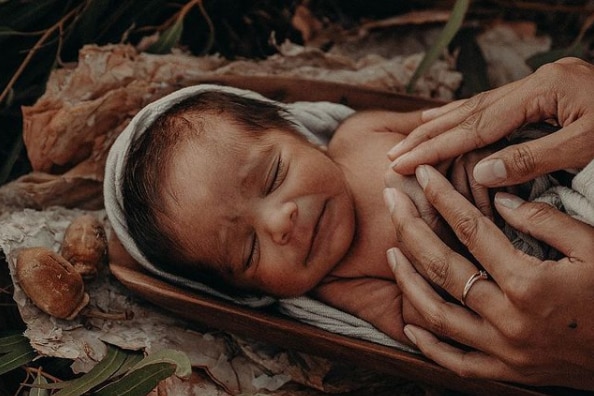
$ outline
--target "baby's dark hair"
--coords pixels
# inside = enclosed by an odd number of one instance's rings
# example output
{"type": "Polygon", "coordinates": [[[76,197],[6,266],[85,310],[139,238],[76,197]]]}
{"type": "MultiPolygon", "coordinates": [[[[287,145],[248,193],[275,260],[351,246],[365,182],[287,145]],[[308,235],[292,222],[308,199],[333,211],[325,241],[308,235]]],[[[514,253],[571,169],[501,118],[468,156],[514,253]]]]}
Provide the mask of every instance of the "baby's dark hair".
{"type": "Polygon", "coordinates": [[[172,229],[162,219],[168,215],[162,185],[168,169],[174,165],[176,147],[189,141],[198,138],[208,132],[205,128],[206,123],[195,121],[203,116],[221,116],[241,127],[241,129],[257,137],[267,130],[276,129],[295,131],[295,125],[287,119],[287,112],[276,104],[220,91],[206,91],[179,102],[157,118],[147,130],[133,142],[127,157],[122,184],[122,195],[128,231],[139,249],[152,264],[165,271],[195,279],[228,293],[237,294],[223,279],[222,272],[208,263],[198,263],[189,258],[172,229]],[[188,117],[191,113],[192,122],[188,117]]]}

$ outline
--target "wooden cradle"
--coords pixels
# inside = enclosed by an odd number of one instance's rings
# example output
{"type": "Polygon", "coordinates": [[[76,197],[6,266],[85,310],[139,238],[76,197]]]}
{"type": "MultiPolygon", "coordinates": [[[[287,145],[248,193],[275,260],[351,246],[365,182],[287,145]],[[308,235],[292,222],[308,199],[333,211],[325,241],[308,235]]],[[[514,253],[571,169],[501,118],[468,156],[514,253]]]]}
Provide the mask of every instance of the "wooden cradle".
{"type": "MultiPolygon", "coordinates": [[[[267,342],[283,348],[305,352],[334,360],[356,362],[357,365],[398,377],[446,389],[480,395],[544,395],[567,394],[563,389],[533,388],[501,382],[463,378],[421,356],[378,344],[329,332],[266,309],[255,309],[244,307],[173,285],[150,274],[137,264],[128,260],[112,261],[109,266],[113,275],[134,293],[184,319],[242,336],[267,342]]],[[[379,108],[403,111],[432,107],[443,103],[437,101],[343,84],[307,80],[273,77],[222,76],[205,79],[203,83],[217,83],[256,91],[275,100],[289,102],[302,100],[313,101],[330,101],[344,104],[358,110],[372,108],[379,108]]]]}

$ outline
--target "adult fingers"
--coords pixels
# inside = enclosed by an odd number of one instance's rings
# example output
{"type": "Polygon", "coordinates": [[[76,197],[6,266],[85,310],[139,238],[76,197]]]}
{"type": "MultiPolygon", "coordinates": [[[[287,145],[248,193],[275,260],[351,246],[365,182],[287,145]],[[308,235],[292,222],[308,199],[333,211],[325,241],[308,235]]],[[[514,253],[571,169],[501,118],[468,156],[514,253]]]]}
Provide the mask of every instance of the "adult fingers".
{"type": "MultiPolygon", "coordinates": [[[[591,143],[592,136],[583,133],[585,120],[581,120],[572,123],[554,133],[541,138],[508,147],[493,154],[479,162],[475,167],[473,173],[474,177],[478,183],[491,187],[513,185],[532,179],[537,176],[561,169],[574,168],[581,168],[587,165],[594,157],[594,147],[591,143]]],[[[594,120],[590,123],[594,124],[594,120]]]]}
{"type": "MultiPolygon", "coordinates": [[[[388,187],[384,192],[384,197],[391,214],[391,218],[395,228],[398,246],[414,264],[417,271],[430,281],[457,299],[461,298],[467,280],[478,271],[476,266],[458,253],[447,246],[428,226],[420,217],[413,204],[404,193],[388,187]]],[[[495,305],[503,306],[503,294],[498,289],[495,283],[486,282],[478,282],[466,300],[468,306],[485,317],[490,318],[498,313],[500,309],[494,309],[495,305]]]]}
{"type": "Polygon", "coordinates": [[[584,260],[594,256],[594,227],[575,219],[551,206],[544,203],[527,203],[517,196],[506,193],[497,193],[495,197],[495,205],[505,221],[513,227],[538,239],[553,247],[570,259],[584,260]]]}
{"type": "Polygon", "coordinates": [[[430,332],[420,327],[412,325],[405,325],[404,332],[414,345],[415,344],[424,355],[438,364],[453,371],[462,377],[488,378],[493,379],[509,381],[516,381],[520,380],[525,382],[526,378],[497,358],[481,351],[475,350],[463,350],[452,345],[438,338],[430,332]]]}
{"type": "Polygon", "coordinates": [[[422,111],[412,111],[403,113],[391,112],[388,113],[392,119],[387,121],[390,123],[388,129],[393,132],[397,132],[406,135],[419,126],[422,122],[422,111]]]}
{"type": "Polygon", "coordinates": [[[475,96],[461,103],[446,113],[416,128],[403,140],[389,151],[389,156],[393,161],[392,166],[395,171],[404,174],[411,174],[416,166],[423,163],[435,164],[447,158],[452,158],[456,156],[496,141],[524,123],[523,113],[511,112],[509,106],[518,106],[513,101],[514,96],[507,93],[513,90],[517,82],[475,96]],[[510,113],[510,116],[501,118],[501,112],[510,113]]]}
{"type": "Polygon", "coordinates": [[[443,241],[454,250],[458,251],[463,248],[447,224],[443,220],[435,209],[427,200],[423,191],[414,176],[406,176],[400,175],[395,172],[388,170],[385,175],[384,181],[386,187],[394,187],[399,191],[404,193],[413,203],[421,218],[439,237],[443,241]]]}
{"type": "MultiPolygon", "coordinates": [[[[425,356],[465,377],[485,377],[498,379],[515,380],[519,379],[519,374],[502,361],[496,357],[508,349],[507,344],[500,336],[498,331],[488,321],[457,305],[444,301],[417,271],[399,249],[393,248],[387,251],[388,260],[398,284],[405,298],[423,318],[422,328],[408,323],[404,329],[404,333],[421,351],[425,356]],[[450,344],[452,340],[475,349],[470,351],[458,349],[450,344]],[[434,334],[440,335],[442,339],[438,339],[434,334]]],[[[497,288],[492,282],[478,282],[472,289],[474,294],[480,288],[497,288]]]]}
{"type": "Polygon", "coordinates": [[[465,103],[469,99],[458,99],[460,100],[453,101],[449,103],[439,107],[432,108],[422,111],[421,118],[422,122],[427,122],[432,120],[438,117],[443,115],[465,103]]]}
{"type": "Polygon", "coordinates": [[[490,349],[493,344],[489,329],[489,323],[461,306],[445,301],[417,271],[399,249],[393,247],[387,251],[388,262],[394,273],[398,285],[406,299],[412,306],[422,316],[424,325],[434,332],[449,339],[457,341],[469,346],[490,349]]]}
{"type": "MultiPolygon", "coordinates": [[[[450,130],[455,127],[473,112],[479,105],[478,103],[484,98],[484,94],[480,94],[472,98],[453,102],[441,107],[426,110],[421,113],[421,120],[426,123],[417,127],[413,130],[409,132],[407,137],[389,150],[388,157],[392,160],[408,152],[420,144],[450,130]]],[[[501,89],[508,89],[506,87],[501,89]]]]}
{"type": "Polygon", "coordinates": [[[414,176],[403,176],[389,170],[385,174],[384,181],[385,187],[393,187],[406,194],[408,197],[414,204],[421,218],[434,230],[438,226],[439,218],[436,210],[430,205],[425,196],[423,191],[414,176]]]}
{"type": "MultiPolygon", "coordinates": [[[[522,268],[521,264],[536,260],[515,249],[508,239],[496,225],[482,214],[479,210],[462,197],[442,175],[430,166],[422,165],[417,168],[417,178],[424,191],[427,198],[450,226],[458,238],[467,248],[474,257],[491,275],[502,288],[509,279],[515,277],[518,271],[529,271],[532,266],[526,266],[522,268]]],[[[443,270],[436,272],[443,277],[450,274],[443,270]]]]}
{"type": "MultiPolygon", "coordinates": [[[[572,66],[557,62],[539,68],[537,72],[523,79],[475,96],[449,112],[417,128],[395,148],[390,152],[395,158],[392,165],[393,169],[402,174],[411,174],[417,166],[424,163],[434,164],[442,159],[452,157],[485,145],[509,134],[519,127],[528,123],[550,119],[557,119],[560,124],[567,128],[574,124],[576,139],[581,135],[582,144],[587,142],[593,121],[587,118],[590,107],[589,97],[585,98],[573,88],[582,88],[578,81],[591,82],[592,66],[582,63],[572,66]],[[567,72],[571,72],[569,84],[564,84],[567,72]]],[[[580,157],[579,146],[564,147],[565,152],[573,150],[580,157]]],[[[576,64],[575,60],[568,60],[564,63],[576,64]]],[[[582,159],[588,155],[581,153],[582,159]]],[[[549,146],[553,149],[559,146],[549,146]]],[[[558,164],[555,169],[561,169],[558,164]]]]}

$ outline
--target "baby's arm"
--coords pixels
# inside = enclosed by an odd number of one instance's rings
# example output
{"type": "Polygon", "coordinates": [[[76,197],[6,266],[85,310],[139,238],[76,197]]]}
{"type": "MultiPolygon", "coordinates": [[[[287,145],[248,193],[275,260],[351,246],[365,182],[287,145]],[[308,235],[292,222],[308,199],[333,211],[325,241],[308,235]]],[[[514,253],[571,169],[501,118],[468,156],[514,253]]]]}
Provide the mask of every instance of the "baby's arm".
{"type": "Polygon", "coordinates": [[[403,332],[404,323],[402,313],[402,294],[394,281],[368,277],[361,278],[341,278],[319,285],[313,292],[314,297],[336,308],[358,317],[370,323],[379,330],[399,341],[410,345],[410,342],[403,332]]]}

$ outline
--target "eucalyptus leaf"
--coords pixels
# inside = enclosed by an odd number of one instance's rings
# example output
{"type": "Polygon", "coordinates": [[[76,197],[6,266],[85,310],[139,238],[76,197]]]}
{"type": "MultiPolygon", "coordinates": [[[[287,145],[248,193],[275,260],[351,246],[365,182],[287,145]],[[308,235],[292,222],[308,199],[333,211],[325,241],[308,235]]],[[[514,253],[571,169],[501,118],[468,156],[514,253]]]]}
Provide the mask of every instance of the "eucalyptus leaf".
{"type": "Polygon", "coordinates": [[[40,374],[38,373],[34,381],[33,386],[29,392],[29,396],[49,396],[49,391],[40,387],[35,387],[38,385],[43,385],[48,383],[46,378],[40,374]]]}
{"type": "Polygon", "coordinates": [[[126,373],[133,367],[138,363],[144,359],[144,353],[140,351],[129,351],[125,361],[122,364],[120,368],[112,377],[117,377],[126,373]]]}
{"type": "Polygon", "coordinates": [[[180,351],[169,349],[164,349],[150,354],[129,370],[132,372],[141,369],[145,366],[157,363],[168,363],[176,366],[175,375],[181,378],[189,378],[192,372],[191,362],[186,354],[180,351]]]}
{"type": "Polygon", "coordinates": [[[176,22],[162,33],[158,40],[147,49],[148,53],[163,54],[168,53],[178,44],[183,32],[183,19],[179,18],[176,22]]]}
{"type": "MultiPolygon", "coordinates": [[[[124,350],[108,344],[108,349],[104,358],[88,372],[82,376],[73,380],[64,382],[67,384],[61,390],[54,394],[54,396],[80,396],[111,378],[120,368],[125,361],[129,353],[124,350]]],[[[55,384],[47,384],[50,385],[57,385],[55,384]]]]}
{"type": "Polygon", "coordinates": [[[94,394],[96,396],[144,396],[157,386],[159,382],[171,376],[175,372],[176,368],[175,364],[164,362],[160,362],[143,366],[137,370],[133,371],[121,378],[121,379],[106,386],[94,394]]]}
{"type": "Polygon", "coordinates": [[[6,26],[0,26],[0,36],[29,36],[40,35],[40,33],[36,32],[24,32],[15,30],[10,27],[6,26]]]}
{"type": "Polygon", "coordinates": [[[413,91],[417,81],[430,67],[443,51],[449,44],[461,27],[469,6],[470,0],[457,0],[453,7],[450,17],[434,44],[428,50],[410,80],[406,88],[407,92],[410,93],[413,91]]]}
{"type": "Polygon", "coordinates": [[[28,344],[18,343],[10,352],[0,356],[0,375],[13,370],[32,361],[36,354],[32,347],[28,344]]]}
{"type": "Polygon", "coordinates": [[[7,335],[0,338],[0,354],[9,352],[16,348],[17,346],[25,344],[25,345],[29,345],[29,342],[27,338],[21,334],[10,334],[12,335],[7,335]]]}

